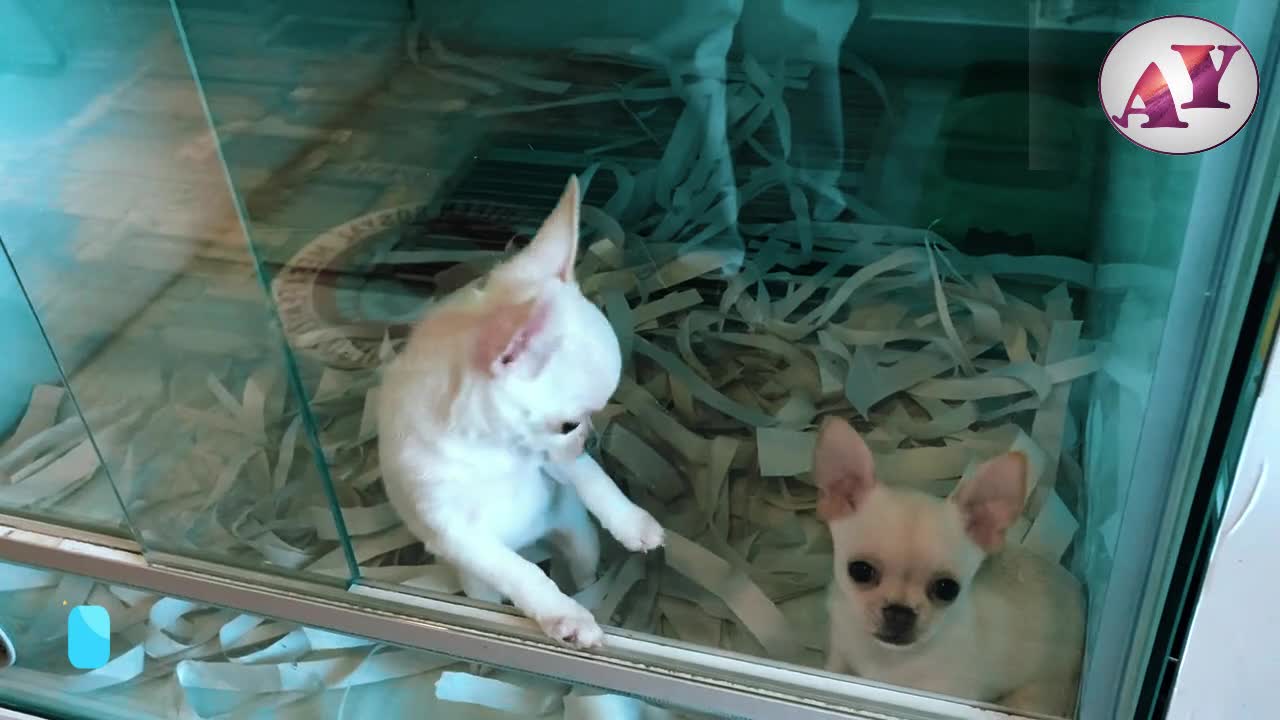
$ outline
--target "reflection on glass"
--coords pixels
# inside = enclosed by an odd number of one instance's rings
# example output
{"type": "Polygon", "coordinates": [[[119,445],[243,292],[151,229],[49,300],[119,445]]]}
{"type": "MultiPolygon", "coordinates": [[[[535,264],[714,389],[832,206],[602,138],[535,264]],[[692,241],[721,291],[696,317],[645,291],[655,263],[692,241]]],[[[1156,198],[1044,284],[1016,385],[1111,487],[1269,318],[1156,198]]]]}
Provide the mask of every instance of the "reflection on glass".
{"type": "Polygon", "coordinates": [[[573,720],[612,720],[629,717],[666,720],[705,718],[709,716],[664,708],[636,699],[565,682],[472,663],[416,649],[407,649],[309,627],[243,614],[236,611],[25,566],[0,563],[0,631],[11,640],[15,664],[0,671],[0,697],[6,705],[63,717],[91,717],[100,720],[146,720],[236,718],[271,720],[341,720],[345,718],[438,718],[442,720],[491,720],[534,717],[573,720]],[[80,605],[101,606],[110,617],[110,656],[104,667],[77,671],[68,661],[68,615],[80,605]]]}
{"type": "MultiPolygon", "coordinates": [[[[6,262],[0,265],[0,330],[5,335],[4,382],[0,389],[0,482],[0,510],[55,523],[119,535],[128,533],[126,519],[85,421],[65,385],[61,372],[11,266],[6,262]]],[[[124,426],[121,406],[103,408],[89,419],[105,438],[118,438],[124,426]]]]}
{"type": "MultiPolygon", "coordinates": [[[[1118,33],[1158,10],[1153,6],[1075,14],[1066,3],[904,3],[866,8],[817,0],[789,3],[669,0],[649,5],[438,1],[338,6],[319,12],[286,2],[252,14],[177,2],[220,145],[296,361],[362,579],[421,592],[459,593],[463,584],[403,526],[380,483],[376,412],[381,367],[398,349],[427,302],[465,287],[533,235],[572,173],[580,176],[584,198],[576,281],[615,329],[625,362],[621,385],[595,421],[589,449],[630,498],[665,525],[668,542],[663,553],[631,554],[607,538],[596,576],[578,584],[548,542],[522,548],[602,623],[821,668],[835,632],[871,634],[892,615],[890,636],[922,635],[906,652],[925,652],[925,613],[972,635],[975,620],[958,611],[980,587],[1008,605],[1037,593],[1039,612],[997,613],[1002,637],[1044,638],[1018,651],[1070,674],[1079,661],[1079,592],[1089,599],[1088,633],[1112,601],[1106,591],[1170,303],[1185,244],[1212,241],[1189,221],[1192,199],[1202,198],[1199,158],[1166,159],[1135,148],[1111,131],[1096,106],[1097,64],[1118,33]],[[821,496],[815,448],[820,424],[830,416],[850,421],[854,431],[835,453],[836,477],[918,491],[912,512],[888,513],[880,532],[963,552],[954,557],[859,558],[827,530],[861,503],[857,492],[821,496]],[[874,584],[871,625],[828,621],[825,600],[834,569],[853,597],[874,584]],[[1043,584],[983,582],[1016,555],[1025,558],[1043,584]],[[979,483],[981,466],[1001,459],[1021,466],[979,483]],[[895,577],[919,565],[930,577],[895,589],[895,577]],[[945,522],[976,529],[946,536],[945,522]],[[1001,536],[1011,548],[992,560],[1001,536]]],[[[976,662],[939,663],[917,687],[988,701],[1020,702],[976,662]]],[[[280,514],[302,552],[335,536],[330,520],[280,514]]],[[[288,423],[267,420],[268,447],[283,440],[288,423]]],[[[1069,708],[1076,693],[1071,678],[1052,696],[1069,708]]],[[[1128,516],[1155,523],[1162,509],[1151,506],[1128,516]]],[[[263,498],[288,499],[288,490],[265,485],[263,498]]],[[[1221,2],[1224,19],[1245,3],[1221,2]]]]}
{"type": "Polygon", "coordinates": [[[0,77],[5,97],[23,99],[0,108],[5,191],[0,220],[5,246],[75,392],[141,541],[150,549],[204,556],[221,562],[292,571],[317,571],[350,577],[300,406],[292,392],[282,340],[241,228],[200,97],[175,28],[169,3],[161,0],[120,3],[96,0],[73,5],[18,3],[11,8],[46,46],[49,63],[17,65],[0,77]]]}

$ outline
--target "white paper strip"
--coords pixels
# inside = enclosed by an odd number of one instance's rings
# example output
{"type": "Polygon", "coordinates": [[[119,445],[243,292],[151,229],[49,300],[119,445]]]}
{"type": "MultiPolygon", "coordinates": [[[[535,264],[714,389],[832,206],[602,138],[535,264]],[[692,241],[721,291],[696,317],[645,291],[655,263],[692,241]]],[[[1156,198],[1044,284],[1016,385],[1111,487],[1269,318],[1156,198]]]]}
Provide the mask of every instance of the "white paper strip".
{"type": "Polygon", "coordinates": [[[444,672],[436,683],[436,697],[444,701],[474,704],[525,717],[536,717],[552,711],[560,702],[563,693],[553,689],[545,690],[517,686],[503,681],[457,672],[444,672]]]}

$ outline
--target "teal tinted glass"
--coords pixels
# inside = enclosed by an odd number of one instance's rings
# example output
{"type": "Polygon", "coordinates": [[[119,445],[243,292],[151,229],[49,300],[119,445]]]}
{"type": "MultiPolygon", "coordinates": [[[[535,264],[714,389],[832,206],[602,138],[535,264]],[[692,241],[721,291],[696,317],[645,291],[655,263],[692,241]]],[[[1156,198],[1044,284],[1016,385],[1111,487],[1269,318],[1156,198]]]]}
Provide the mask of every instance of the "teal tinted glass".
{"type": "MultiPolygon", "coordinates": [[[[60,525],[124,536],[129,530],[125,515],[89,426],[104,418],[102,410],[86,419],[69,391],[64,375],[11,263],[0,263],[0,330],[6,341],[3,361],[5,382],[0,393],[0,511],[60,525]]],[[[103,436],[108,440],[119,439],[119,422],[103,436]]],[[[119,421],[118,409],[108,409],[105,417],[119,421]]]]}
{"type": "MultiPolygon", "coordinates": [[[[994,587],[957,556],[904,557],[873,571],[883,579],[924,564],[911,583],[874,589],[847,577],[857,553],[878,554],[874,541],[830,540],[813,452],[823,418],[849,419],[871,449],[879,482],[942,499],[1007,450],[1027,454],[1025,506],[1004,523],[1011,551],[1057,579],[1049,595],[1013,582],[1040,656],[1085,665],[1086,707],[1111,709],[1151,634],[1137,620],[1159,598],[1167,531],[1182,521],[1166,511],[1166,498],[1186,495],[1195,470],[1179,459],[1185,430],[1211,418],[1214,367],[1228,354],[1233,316],[1192,303],[1206,285],[1218,285],[1224,308],[1247,289],[1261,237],[1236,234],[1234,218],[1251,214],[1228,178],[1242,177],[1263,137],[1256,124],[1211,154],[1173,158],[1139,148],[1117,133],[1098,104],[1098,69],[1120,33],[1160,13],[1195,12],[1235,29],[1263,68],[1272,51],[1273,12],[1258,3],[1012,3],[672,2],[646,4],[417,2],[244,11],[224,3],[178,3],[227,164],[328,447],[328,460],[364,580],[427,593],[458,593],[465,585],[423,551],[378,483],[375,420],[381,367],[400,347],[426,302],[462,288],[530,238],[574,173],[583,185],[582,235],[575,280],[613,326],[625,364],[614,400],[594,418],[593,453],[628,495],[665,525],[670,542],[662,556],[639,557],[607,542],[599,571],[578,596],[603,623],[821,668],[838,633],[874,644],[886,607],[908,607],[917,633],[942,632],[957,615],[926,584],[945,570],[965,590],[994,587]],[[834,608],[850,621],[828,621],[826,587],[835,578],[834,608]],[[1082,662],[1077,641],[1084,636],[1100,653],[1082,662]],[[1089,616],[1072,621],[1083,596],[1089,616]]],[[[973,536],[950,537],[924,514],[923,547],[965,549],[973,536]]],[[[921,687],[1001,703],[1007,692],[942,681],[921,687]]],[[[554,542],[523,549],[571,587],[554,542]]],[[[827,466],[846,472],[859,456],[837,450],[827,466]]],[[[877,527],[879,535],[905,538],[905,526],[877,527]]]]}
{"type": "MultiPolygon", "coordinates": [[[[5,182],[0,208],[0,238],[69,381],[140,541],[149,549],[280,572],[314,572],[341,583],[350,579],[310,430],[293,389],[282,337],[244,234],[169,2],[162,0],[103,2],[6,3],[2,7],[5,43],[0,116],[0,156],[5,182]],[[279,521],[287,505],[289,517],[330,517],[326,538],[297,550],[297,529],[279,521]],[[335,549],[334,562],[315,564],[335,549]]],[[[42,501],[72,520],[121,515],[107,482],[74,494],[50,492],[42,501]]],[[[14,375],[12,407],[4,417],[19,418],[33,386],[59,382],[56,374],[34,362],[14,375]]],[[[49,466],[69,492],[91,468],[87,446],[75,468],[49,466]]],[[[23,341],[21,353],[40,353],[39,337],[23,341]]]]}
{"type": "MultiPolygon", "coordinates": [[[[1264,2],[761,2],[730,0],[649,3],[335,2],[176,0],[181,39],[214,133],[184,151],[228,177],[250,241],[211,266],[229,274],[190,286],[177,337],[205,364],[170,363],[167,404],[178,415],[199,395],[206,422],[254,429],[199,445],[202,474],[179,504],[180,539],[221,560],[341,573],[353,559],[364,582],[429,594],[459,594],[466,585],[401,522],[416,508],[389,500],[377,451],[379,434],[412,430],[377,427],[381,373],[429,302],[461,290],[529,241],[573,174],[583,190],[576,288],[607,316],[624,362],[620,387],[593,420],[587,448],[626,495],[667,529],[667,549],[641,556],[606,538],[596,573],[576,572],[553,535],[511,542],[607,626],[989,702],[1029,702],[988,675],[907,677],[844,650],[969,636],[970,595],[1002,598],[1021,610],[981,640],[1028,637],[1016,669],[1051,667],[1067,681],[1032,709],[1068,712],[1077,697],[1071,670],[1082,665],[1082,717],[1120,715],[1146,652],[1208,422],[1261,244],[1256,222],[1275,197],[1257,168],[1272,145],[1267,68],[1274,65],[1275,8],[1264,2]],[[1256,119],[1229,142],[1203,155],[1163,156],[1132,144],[1112,128],[1098,101],[1098,70],[1118,35],[1153,16],[1180,12],[1200,14],[1237,32],[1264,73],[1256,119]],[[859,513],[873,485],[914,491],[910,516],[859,513]],[[823,437],[817,431],[827,417],[847,420],[858,433],[823,437]],[[302,460],[312,431],[323,457],[317,468],[302,460]],[[326,477],[343,522],[325,508],[326,477]],[[291,354],[275,353],[275,319],[291,354]],[[208,302],[227,292],[248,303],[208,302]],[[987,559],[1001,533],[1008,548],[987,559]]],[[[468,334],[437,339],[467,348],[468,334]]]]}

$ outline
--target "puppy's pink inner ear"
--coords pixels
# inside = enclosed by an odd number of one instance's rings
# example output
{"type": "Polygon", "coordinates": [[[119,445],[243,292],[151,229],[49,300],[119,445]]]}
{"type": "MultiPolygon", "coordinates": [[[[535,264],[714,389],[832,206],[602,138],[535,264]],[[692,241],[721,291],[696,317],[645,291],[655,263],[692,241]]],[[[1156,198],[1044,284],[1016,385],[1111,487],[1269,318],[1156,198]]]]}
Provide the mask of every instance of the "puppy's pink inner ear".
{"type": "Polygon", "coordinates": [[[819,487],[818,516],[828,522],[857,511],[862,505],[868,493],[875,487],[874,462],[871,452],[857,432],[843,419],[831,417],[824,421],[819,431],[813,463],[815,481],[819,487]]]}
{"type": "Polygon", "coordinates": [[[966,532],[977,545],[989,553],[998,550],[1003,546],[1006,531],[1016,522],[1025,504],[1027,464],[1026,456],[1019,452],[1011,452],[984,463],[975,472],[973,476],[958,487],[952,497],[964,519],[966,532]]]}
{"type": "Polygon", "coordinates": [[[474,364],[477,369],[495,376],[530,356],[532,346],[546,327],[549,311],[547,305],[530,301],[522,304],[503,306],[496,309],[482,321],[474,357],[474,364]]]}

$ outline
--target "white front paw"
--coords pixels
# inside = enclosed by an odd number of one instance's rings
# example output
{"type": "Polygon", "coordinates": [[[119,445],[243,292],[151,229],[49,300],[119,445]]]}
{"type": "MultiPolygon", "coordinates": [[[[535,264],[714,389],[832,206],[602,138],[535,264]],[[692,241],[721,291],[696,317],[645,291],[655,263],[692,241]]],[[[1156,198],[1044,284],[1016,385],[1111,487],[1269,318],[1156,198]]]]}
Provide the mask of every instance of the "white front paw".
{"type": "Polygon", "coordinates": [[[603,641],[603,632],[594,618],[585,608],[575,602],[569,601],[563,608],[545,615],[540,615],[535,619],[545,634],[555,640],[580,648],[591,648],[600,646],[603,641]]]}
{"type": "Polygon", "coordinates": [[[625,523],[615,528],[611,528],[611,534],[627,549],[636,552],[645,552],[662,546],[664,542],[664,529],[647,511],[637,508],[625,523]]]}

